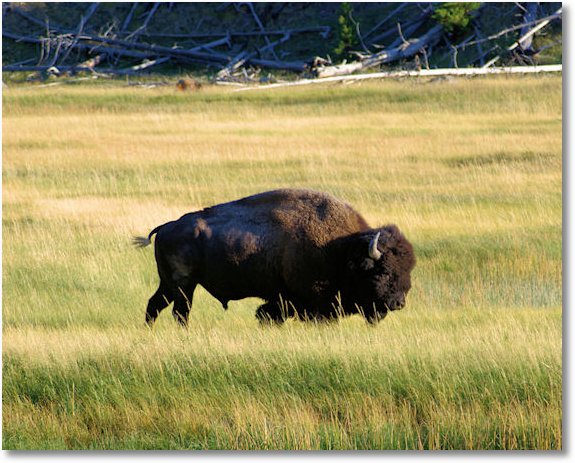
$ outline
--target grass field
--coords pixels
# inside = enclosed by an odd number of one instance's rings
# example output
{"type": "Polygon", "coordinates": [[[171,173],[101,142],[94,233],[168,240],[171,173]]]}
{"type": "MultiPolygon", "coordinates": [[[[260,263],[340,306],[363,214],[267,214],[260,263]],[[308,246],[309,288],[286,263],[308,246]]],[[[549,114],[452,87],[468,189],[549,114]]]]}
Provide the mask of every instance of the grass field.
{"type": "Polygon", "coordinates": [[[126,88],[119,84],[39,88],[19,87],[3,89],[3,449],[560,449],[562,445],[562,109],[561,76],[497,78],[432,82],[415,80],[238,93],[214,87],[195,94],[177,93],[173,88],[126,88]],[[325,191],[351,203],[373,226],[395,222],[413,243],[418,260],[406,306],[373,329],[357,316],[323,327],[291,321],[281,328],[260,328],[254,318],[257,299],[232,302],[227,312],[200,287],[197,291],[188,332],[178,327],[166,309],[152,332],[144,327],[145,304],[158,285],[152,249],[136,250],[129,244],[133,234],[147,234],[153,227],[195,209],[277,187],[305,187],[325,191]]]}

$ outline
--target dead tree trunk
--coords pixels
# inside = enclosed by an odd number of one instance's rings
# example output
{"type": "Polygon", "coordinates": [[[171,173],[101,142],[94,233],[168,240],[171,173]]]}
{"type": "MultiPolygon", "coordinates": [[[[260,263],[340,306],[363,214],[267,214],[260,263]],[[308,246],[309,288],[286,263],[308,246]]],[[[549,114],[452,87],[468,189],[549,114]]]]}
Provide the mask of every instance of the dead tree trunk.
{"type": "MultiPolygon", "coordinates": [[[[539,6],[539,2],[530,2],[526,4],[526,12],[523,18],[525,23],[529,23],[537,19],[537,11],[539,6]]],[[[533,36],[534,35],[530,35],[524,40],[519,43],[520,48],[523,52],[530,51],[532,46],[533,36]]],[[[529,31],[529,26],[525,26],[521,29],[520,36],[525,36],[529,31]]]]}
{"type": "Polygon", "coordinates": [[[524,34],[512,44],[501,54],[495,57],[486,63],[483,67],[486,68],[492,65],[500,59],[502,55],[507,54],[512,51],[518,47],[524,42],[531,37],[537,32],[547,26],[550,22],[554,20],[562,17],[562,8],[559,8],[554,14],[547,18],[539,22],[535,27],[531,28],[528,32],[524,34]]]}
{"type": "Polygon", "coordinates": [[[94,2],[90,7],[84,16],[81,17],[78,27],[76,35],[71,45],[69,46],[67,51],[60,61],[60,63],[64,63],[70,54],[75,45],[77,44],[79,35],[82,33],[84,28],[93,14],[94,14],[100,4],[99,2],[94,2]]]}
{"type": "Polygon", "coordinates": [[[123,23],[120,31],[123,33],[126,31],[131,21],[135,11],[138,6],[139,2],[134,2],[130,10],[123,23]]]}
{"type": "Polygon", "coordinates": [[[319,77],[330,77],[350,74],[359,70],[363,70],[383,64],[412,56],[424,48],[435,43],[441,36],[442,26],[438,25],[431,29],[424,35],[392,49],[383,51],[376,54],[365,57],[360,61],[346,64],[315,68],[315,74],[319,77]]]}
{"type": "Polygon", "coordinates": [[[158,9],[161,5],[161,3],[156,1],[153,5],[144,22],[140,27],[130,34],[128,35],[127,39],[135,38],[139,35],[140,35],[142,31],[146,30],[147,27],[152,18],[158,9]]]}

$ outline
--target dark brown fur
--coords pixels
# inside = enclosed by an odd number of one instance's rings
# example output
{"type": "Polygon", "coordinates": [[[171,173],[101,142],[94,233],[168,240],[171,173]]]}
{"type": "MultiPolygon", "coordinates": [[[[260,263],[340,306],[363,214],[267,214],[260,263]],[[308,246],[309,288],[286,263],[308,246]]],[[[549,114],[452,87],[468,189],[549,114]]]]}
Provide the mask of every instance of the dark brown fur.
{"type": "Polygon", "coordinates": [[[284,189],[259,194],[185,215],[176,221],[169,222],[154,229],[147,238],[138,238],[135,243],[141,246],[149,244],[152,235],[156,233],[155,252],[160,280],[159,288],[149,301],[145,320],[151,325],[161,310],[174,300],[174,317],[186,325],[195,285],[200,284],[227,308],[228,301],[258,296],[266,301],[255,314],[260,321],[282,322],[289,316],[318,320],[335,318],[341,315],[361,313],[372,323],[384,318],[388,311],[403,307],[410,285],[410,273],[416,263],[411,245],[394,225],[371,229],[362,216],[346,204],[328,195],[314,191],[284,189]],[[379,230],[381,234],[378,245],[382,258],[375,262],[368,254],[369,242],[379,230]]]}

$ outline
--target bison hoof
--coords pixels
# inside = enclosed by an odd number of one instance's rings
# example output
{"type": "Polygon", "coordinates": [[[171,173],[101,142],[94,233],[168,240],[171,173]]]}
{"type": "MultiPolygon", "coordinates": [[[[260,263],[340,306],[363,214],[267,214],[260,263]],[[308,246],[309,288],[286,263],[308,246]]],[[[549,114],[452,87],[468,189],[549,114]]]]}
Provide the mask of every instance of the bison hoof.
{"type": "Polygon", "coordinates": [[[188,328],[188,321],[185,317],[178,315],[174,315],[174,318],[180,327],[186,329],[188,328]]]}

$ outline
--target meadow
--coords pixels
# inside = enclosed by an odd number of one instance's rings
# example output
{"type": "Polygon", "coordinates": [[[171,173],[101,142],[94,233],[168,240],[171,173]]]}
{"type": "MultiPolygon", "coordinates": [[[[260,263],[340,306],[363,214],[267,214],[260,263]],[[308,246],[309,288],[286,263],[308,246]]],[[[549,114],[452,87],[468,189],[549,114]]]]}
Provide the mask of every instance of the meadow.
{"type": "Polygon", "coordinates": [[[116,83],[52,87],[16,86],[3,89],[2,337],[3,343],[2,413],[3,449],[562,449],[562,76],[438,80],[404,80],[250,92],[208,87],[197,93],[180,93],[172,87],[138,88],[116,83]],[[231,302],[227,311],[200,287],[196,291],[189,330],[179,328],[166,308],[152,331],[144,327],[144,307],[158,284],[152,248],[134,250],[130,239],[189,211],[282,186],[325,190],[352,205],[374,226],[395,222],[413,244],[418,260],[406,306],[372,328],[357,316],[324,326],[290,321],[280,328],[261,328],[255,319],[256,299],[231,302]]]}

